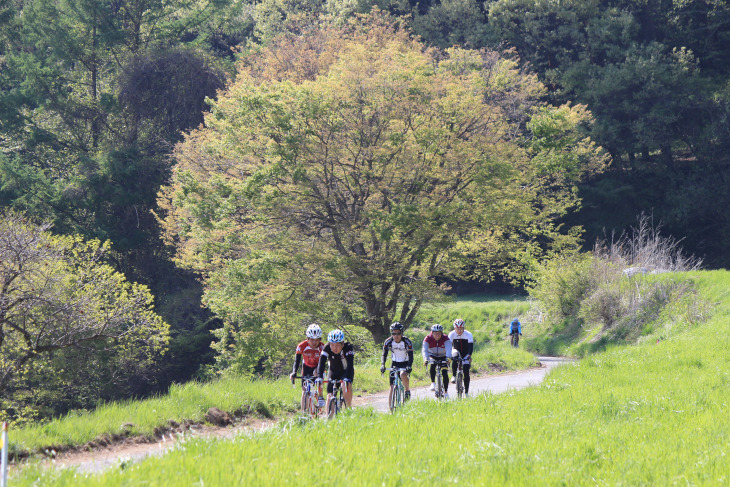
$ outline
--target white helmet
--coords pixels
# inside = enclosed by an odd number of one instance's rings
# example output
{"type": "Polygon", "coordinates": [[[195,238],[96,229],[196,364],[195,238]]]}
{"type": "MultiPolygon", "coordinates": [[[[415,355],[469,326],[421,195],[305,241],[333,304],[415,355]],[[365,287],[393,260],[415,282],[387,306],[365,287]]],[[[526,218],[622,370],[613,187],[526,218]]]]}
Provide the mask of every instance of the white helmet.
{"type": "Polygon", "coordinates": [[[307,338],[315,339],[320,338],[321,338],[322,334],[322,330],[320,326],[315,323],[311,323],[313,324],[310,324],[306,331],[306,334],[307,338]]]}

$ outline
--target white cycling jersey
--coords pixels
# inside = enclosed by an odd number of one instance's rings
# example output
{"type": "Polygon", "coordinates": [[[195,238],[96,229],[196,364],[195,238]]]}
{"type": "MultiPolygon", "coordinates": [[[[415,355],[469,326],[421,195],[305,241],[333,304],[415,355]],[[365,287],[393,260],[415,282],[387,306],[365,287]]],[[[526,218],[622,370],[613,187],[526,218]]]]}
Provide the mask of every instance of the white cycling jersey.
{"type": "Polygon", "coordinates": [[[412,342],[407,337],[403,337],[400,342],[396,342],[391,336],[384,342],[383,364],[389,350],[392,354],[392,362],[409,362],[409,352],[413,352],[412,342]]]}

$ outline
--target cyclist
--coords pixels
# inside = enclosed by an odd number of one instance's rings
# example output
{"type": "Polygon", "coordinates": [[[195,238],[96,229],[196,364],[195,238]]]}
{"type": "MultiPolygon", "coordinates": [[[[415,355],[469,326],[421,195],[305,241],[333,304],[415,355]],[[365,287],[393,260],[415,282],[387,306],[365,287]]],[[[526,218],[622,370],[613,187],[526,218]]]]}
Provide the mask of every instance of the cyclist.
{"type": "Polygon", "coordinates": [[[340,329],[336,329],[329,332],[328,337],[328,344],[324,348],[320,356],[317,371],[317,382],[322,383],[325,367],[329,365],[327,392],[328,392],[326,410],[329,410],[329,403],[333,399],[334,389],[334,382],[341,380],[345,382],[345,386],[343,392],[347,408],[351,406],[352,398],[352,384],[354,376],[354,348],[349,342],[345,342],[344,334],[340,329]]]}
{"type": "Polygon", "coordinates": [[[511,322],[509,326],[509,335],[511,336],[517,333],[521,336],[522,336],[521,328],[521,324],[519,320],[515,317],[511,322]]]}
{"type": "MultiPolygon", "coordinates": [[[[453,323],[454,330],[451,331],[448,336],[452,343],[452,358],[456,359],[461,358],[462,360],[463,380],[465,396],[469,398],[470,371],[471,353],[472,355],[474,343],[472,334],[465,330],[465,323],[463,319],[457,318],[453,323]]],[[[452,360],[452,383],[456,383],[456,378],[457,360],[452,360]]]]}
{"type": "MultiPolygon", "coordinates": [[[[385,371],[385,364],[389,350],[392,352],[392,358],[391,367],[399,369],[406,369],[400,376],[405,389],[405,400],[410,399],[409,378],[414,358],[412,342],[403,335],[404,327],[400,322],[395,322],[390,326],[391,336],[384,343],[380,370],[382,375],[385,371]]],[[[394,377],[390,376],[391,396],[393,392],[394,377]]],[[[391,398],[389,396],[389,403],[391,398]]]]}
{"type": "MultiPolygon", "coordinates": [[[[298,345],[295,352],[295,359],[293,369],[290,374],[290,378],[293,382],[301,364],[303,361],[302,372],[302,376],[315,376],[321,353],[325,346],[321,341],[322,331],[320,326],[315,323],[311,323],[306,331],[306,335],[307,339],[298,345]]],[[[302,409],[306,410],[304,380],[302,380],[302,409]]],[[[319,407],[324,406],[324,400],[322,394],[322,388],[320,383],[319,388],[319,407]]]]}
{"type": "MultiPolygon", "coordinates": [[[[436,367],[436,359],[446,360],[447,364],[450,359],[452,351],[452,347],[451,342],[447,336],[443,334],[443,326],[439,324],[434,324],[431,328],[431,333],[424,338],[422,346],[422,353],[424,360],[424,366],[431,362],[430,371],[431,384],[430,390],[435,390],[436,367]]],[[[448,400],[448,387],[449,381],[447,368],[442,370],[444,391],[444,397],[448,400]]]]}

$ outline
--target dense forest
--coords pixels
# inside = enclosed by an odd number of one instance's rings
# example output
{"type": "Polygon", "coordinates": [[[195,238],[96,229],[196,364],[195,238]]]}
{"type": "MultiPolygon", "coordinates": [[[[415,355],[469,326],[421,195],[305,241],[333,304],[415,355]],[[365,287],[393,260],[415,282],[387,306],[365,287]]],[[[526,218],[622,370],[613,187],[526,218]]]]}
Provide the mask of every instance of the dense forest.
{"type": "MultiPolygon", "coordinates": [[[[42,367],[28,368],[3,394],[0,405],[9,417],[32,417],[91,407],[100,400],[144,395],[231,365],[230,346],[248,340],[226,327],[242,309],[229,305],[231,289],[221,285],[203,298],[205,282],[228,279],[199,262],[201,254],[213,261],[235,247],[240,255],[262,252],[262,242],[227,242],[223,253],[216,238],[245,230],[258,214],[219,219],[229,226],[201,225],[207,236],[196,241],[198,256],[180,255],[195,237],[182,218],[175,219],[175,196],[192,194],[183,167],[206,168],[194,161],[201,152],[225,160],[266,150],[254,143],[259,135],[283,128],[279,119],[253,126],[258,101],[248,95],[272,96],[260,87],[310,68],[312,80],[324,72],[321,52],[338,53],[354,47],[332,47],[339,31],[351,45],[359,38],[345,28],[349,21],[372,11],[389,18],[421,43],[435,49],[423,63],[455,70],[442,59],[481,53],[478,63],[504,75],[494,80],[495,97],[480,113],[501,114],[514,161],[544,161],[543,153],[580,153],[580,158],[544,162],[551,169],[529,175],[542,183],[522,199],[505,197],[509,176],[485,180],[484,174],[472,173],[509,212],[527,201],[534,207],[550,208],[551,226],[534,214],[521,216],[521,223],[540,232],[517,231],[517,221],[501,225],[501,234],[492,241],[510,248],[513,256],[535,249],[515,243],[515,237],[560,250],[560,233],[575,238],[575,228],[583,227],[582,244],[588,248],[596,238],[631,226],[641,212],[649,215],[710,268],[727,267],[730,233],[730,153],[730,5],[724,0],[521,0],[417,2],[413,1],[215,0],[204,2],[152,0],[0,0],[0,207],[19,235],[30,235],[24,217],[57,235],[111,243],[102,260],[109,270],[148,287],[155,311],[169,326],[167,352],[126,374],[120,372],[118,355],[105,348],[49,351],[52,358],[42,367]],[[206,126],[219,119],[218,132],[237,131],[242,146],[214,146],[199,129],[207,112],[206,126]],[[237,115],[228,107],[235,92],[250,112],[237,115]],[[576,130],[606,152],[602,155],[583,143],[576,130]],[[320,39],[303,47],[296,39],[320,39]],[[215,102],[224,91],[228,101],[215,102]]],[[[382,336],[382,325],[409,291],[407,285],[394,302],[363,296],[380,314],[365,327],[376,337],[382,336]]],[[[509,261],[496,258],[444,276],[459,279],[487,279],[509,261]]],[[[327,303],[304,314],[360,319],[351,305],[345,311],[327,303]]],[[[305,231],[276,249],[282,257],[312,239],[305,231]]],[[[419,264],[440,254],[423,250],[435,242],[427,240],[408,257],[419,264]]],[[[452,262],[483,254],[476,239],[470,239],[472,247],[449,256],[452,262]]],[[[285,187],[246,187],[244,191],[285,191],[304,178],[295,173],[285,187]]],[[[319,292],[334,298],[333,274],[319,278],[319,292]]],[[[292,287],[320,263],[311,261],[287,281],[292,287]]],[[[266,201],[267,208],[290,214],[295,203],[266,201]]],[[[240,277],[270,271],[253,266],[229,271],[240,277]]],[[[259,370],[265,363],[249,358],[239,362],[245,370],[259,370]]],[[[449,216],[435,212],[420,216],[419,226],[449,216]]],[[[280,142],[276,156],[288,161],[292,146],[280,142]]],[[[413,267],[402,278],[412,283],[425,269],[413,267]]],[[[7,301],[4,297],[0,327],[6,326],[7,301]]],[[[264,292],[278,300],[274,291],[259,287],[245,292],[264,292]]],[[[468,143],[459,150],[490,151],[468,143]]],[[[196,215],[211,209],[200,206],[187,208],[196,215]]],[[[473,213],[474,222],[497,218],[473,213]]],[[[408,306],[415,314],[421,301],[410,301],[408,306]]],[[[305,313],[306,295],[295,312],[305,313]]],[[[318,216],[314,210],[305,217],[310,224],[318,216]]],[[[365,264],[351,262],[353,275],[365,264]]],[[[418,58],[410,46],[399,51],[418,58]]],[[[457,155],[439,154],[448,164],[457,155]]],[[[305,96],[283,90],[277,96],[305,96]]],[[[322,107],[301,107],[305,115],[322,107]]],[[[272,306],[257,303],[257,314],[272,306]]],[[[440,252],[450,245],[446,240],[438,242],[440,252]]],[[[215,187],[230,194],[236,187],[215,187]]],[[[403,236],[418,230],[402,227],[403,236]]],[[[247,319],[261,327],[261,317],[247,319]]],[[[248,344],[260,351],[268,344],[248,344]]],[[[336,85],[319,87],[336,93],[336,85]]],[[[423,296],[439,290],[418,290],[423,296]]],[[[403,73],[416,68],[404,63],[403,73]]],[[[438,277],[437,265],[427,269],[438,277]]]]}

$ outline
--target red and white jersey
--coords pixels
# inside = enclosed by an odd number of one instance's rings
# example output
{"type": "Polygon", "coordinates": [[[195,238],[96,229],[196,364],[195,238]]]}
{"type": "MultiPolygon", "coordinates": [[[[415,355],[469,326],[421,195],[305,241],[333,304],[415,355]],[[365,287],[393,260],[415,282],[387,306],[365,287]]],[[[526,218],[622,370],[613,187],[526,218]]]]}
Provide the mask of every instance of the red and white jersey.
{"type": "Polygon", "coordinates": [[[324,348],[324,344],[321,341],[317,348],[312,348],[308,341],[309,340],[305,340],[297,346],[295,354],[302,355],[304,365],[310,368],[314,368],[318,366],[321,353],[324,348]]]}

